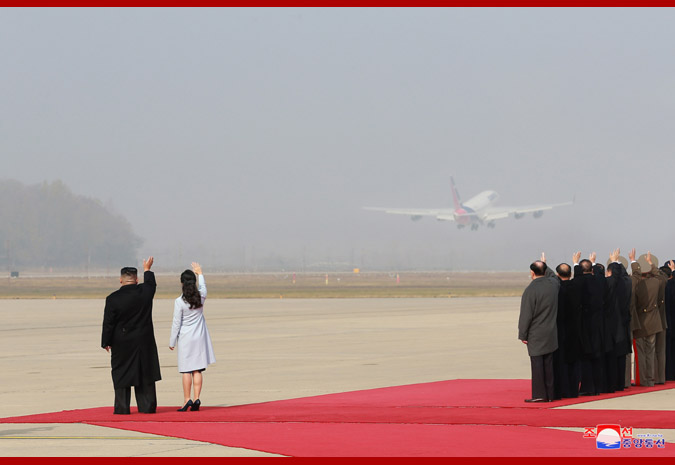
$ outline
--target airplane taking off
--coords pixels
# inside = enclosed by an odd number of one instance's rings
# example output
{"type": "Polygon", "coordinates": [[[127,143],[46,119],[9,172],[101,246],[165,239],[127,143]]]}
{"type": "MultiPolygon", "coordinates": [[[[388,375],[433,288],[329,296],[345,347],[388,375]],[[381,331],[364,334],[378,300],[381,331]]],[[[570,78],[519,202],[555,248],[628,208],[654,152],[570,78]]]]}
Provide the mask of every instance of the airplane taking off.
{"type": "Polygon", "coordinates": [[[509,207],[498,207],[492,206],[500,196],[494,191],[484,191],[465,202],[461,202],[459,195],[455,186],[454,180],[451,176],[451,184],[454,208],[428,209],[413,209],[370,207],[363,207],[367,210],[382,211],[392,214],[409,215],[414,222],[426,216],[432,216],[441,221],[455,221],[459,230],[469,225],[472,230],[477,230],[480,225],[485,225],[489,228],[495,228],[495,220],[507,218],[512,215],[517,219],[524,217],[526,213],[532,213],[534,218],[540,218],[545,210],[550,210],[555,207],[572,205],[574,201],[555,204],[549,204],[509,207]]]}

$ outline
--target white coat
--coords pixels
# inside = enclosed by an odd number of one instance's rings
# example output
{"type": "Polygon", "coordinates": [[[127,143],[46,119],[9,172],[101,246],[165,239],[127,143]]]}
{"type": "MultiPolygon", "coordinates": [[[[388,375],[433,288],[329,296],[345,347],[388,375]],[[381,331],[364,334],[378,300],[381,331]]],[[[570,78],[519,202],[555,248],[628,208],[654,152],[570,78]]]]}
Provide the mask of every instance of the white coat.
{"type": "Polygon", "coordinates": [[[178,348],[178,371],[182,373],[205,369],[208,365],[216,361],[211,340],[203,313],[207,292],[204,277],[200,274],[198,278],[199,283],[198,290],[201,296],[201,307],[190,309],[188,303],[184,301],[182,295],[175,300],[172,329],[169,346],[178,348]]]}

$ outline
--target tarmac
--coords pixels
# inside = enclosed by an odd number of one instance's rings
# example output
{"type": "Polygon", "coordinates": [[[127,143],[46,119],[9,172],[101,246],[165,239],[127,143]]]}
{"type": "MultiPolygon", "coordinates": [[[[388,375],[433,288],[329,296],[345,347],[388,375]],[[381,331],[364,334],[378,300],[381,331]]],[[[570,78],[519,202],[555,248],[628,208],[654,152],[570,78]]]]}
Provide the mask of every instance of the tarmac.
{"type": "MultiPolygon", "coordinates": [[[[359,390],[456,379],[530,379],[530,368],[526,347],[516,338],[520,298],[506,297],[432,299],[324,299],[206,300],[205,315],[218,361],[206,370],[201,398],[203,406],[231,406],[359,390]]],[[[1,311],[0,346],[0,418],[105,406],[112,408],[113,393],[108,352],[100,348],[101,327],[104,299],[98,300],[4,300],[1,311]]],[[[0,456],[26,457],[71,456],[179,457],[186,456],[236,457],[273,456],[260,451],[226,447],[219,445],[82,424],[0,423],[0,456]]],[[[154,300],[154,321],[163,379],[157,383],[158,405],[180,407],[183,400],[175,353],[168,349],[174,300],[154,300]]],[[[577,404],[573,408],[636,410],[675,410],[675,401],[670,390],[577,404]]],[[[667,443],[675,443],[675,429],[648,431],[662,434],[667,443]]]]}

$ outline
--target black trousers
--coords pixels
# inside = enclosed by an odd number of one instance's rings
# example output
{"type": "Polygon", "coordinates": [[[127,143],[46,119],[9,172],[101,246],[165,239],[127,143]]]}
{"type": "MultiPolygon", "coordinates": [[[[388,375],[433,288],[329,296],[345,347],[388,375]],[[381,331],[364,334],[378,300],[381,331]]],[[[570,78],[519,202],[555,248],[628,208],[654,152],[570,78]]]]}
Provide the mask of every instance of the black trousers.
{"type": "Polygon", "coordinates": [[[596,395],[601,392],[606,392],[607,387],[604,355],[588,359],[581,360],[581,381],[580,392],[587,394],[596,395]]]}
{"type": "Polygon", "coordinates": [[[673,340],[667,336],[666,341],[666,380],[675,380],[675,344],[673,344],[673,340]]]}
{"type": "MultiPolygon", "coordinates": [[[[154,382],[150,384],[138,386],[134,386],[134,392],[139,413],[155,413],[157,408],[156,389],[154,382]]],[[[114,414],[130,414],[131,387],[124,387],[122,388],[116,388],[115,393],[114,414]]]]}
{"type": "MultiPolygon", "coordinates": [[[[615,356],[613,352],[606,352],[604,356],[604,368],[605,378],[601,390],[598,392],[607,393],[614,393],[618,388],[617,384],[619,365],[618,357],[615,356]]],[[[625,364],[625,356],[623,358],[625,364]]]]}
{"type": "Polygon", "coordinates": [[[616,357],[617,369],[615,381],[615,391],[623,391],[624,389],[625,374],[626,366],[626,355],[621,355],[616,357]]]}
{"type": "Polygon", "coordinates": [[[565,359],[564,345],[560,345],[558,350],[553,353],[554,379],[554,387],[555,395],[554,399],[567,398],[576,398],[579,394],[579,387],[581,371],[579,362],[568,363],[565,359]]]}
{"type": "Polygon", "coordinates": [[[548,400],[553,400],[555,395],[554,390],[553,352],[545,355],[535,356],[531,356],[532,384],[532,398],[540,398],[548,400]]]}

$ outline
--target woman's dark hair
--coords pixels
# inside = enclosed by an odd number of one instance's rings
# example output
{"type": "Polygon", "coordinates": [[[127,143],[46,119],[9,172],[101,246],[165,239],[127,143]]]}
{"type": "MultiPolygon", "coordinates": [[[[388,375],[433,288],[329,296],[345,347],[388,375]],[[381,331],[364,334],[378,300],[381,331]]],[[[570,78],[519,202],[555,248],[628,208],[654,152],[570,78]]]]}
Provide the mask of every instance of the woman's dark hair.
{"type": "Polygon", "coordinates": [[[190,305],[190,309],[198,308],[202,306],[201,301],[201,297],[198,291],[196,283],[197,278],[194,272],[190,270],[185,270],[181,275],[180,279],[182,284],[183,300],[190,305]]]}

